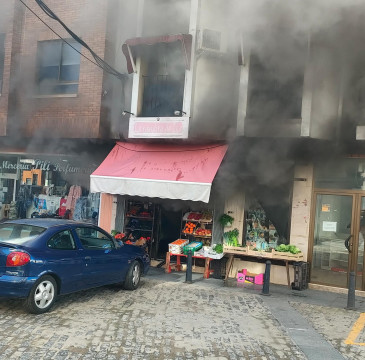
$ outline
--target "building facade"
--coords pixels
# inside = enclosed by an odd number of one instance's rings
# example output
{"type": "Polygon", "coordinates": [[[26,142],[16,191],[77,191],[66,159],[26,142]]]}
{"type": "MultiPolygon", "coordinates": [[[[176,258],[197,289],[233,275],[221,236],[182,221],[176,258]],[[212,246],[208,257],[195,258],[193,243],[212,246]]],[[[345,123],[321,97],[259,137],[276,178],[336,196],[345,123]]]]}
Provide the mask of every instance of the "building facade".
{"type": "MultiPolygon", "coordinates": [[[[16,200],[18,188],[30,181],[44,186],[57,178],[62,178],[54,186],[76,185],[83,180],[85,191],[89,192],[89,176],[101,198],[98,210],[99,224],[108,231],[137,232],[149,240],[152,257],[162,258],[169,242],[184,236],[184,216],[195,212],[211,214],[211,226],[204,225],[202,239],[211,245],[222,242],[227,230],[218,223],[223,212],[234,217],[233,229],[238,228],[240,244],[261,236],[269,246],[288,243],[298,246],[310,265],[310,282],[314,284],[347,288],[349,271],[355,272],[357,290],[365,290],[362,220],[365,209],[364,164],[364,52],[361,40],[365,10],[363,6],[351,5],[315,9],[327,15],[321,22],[304,8],[287,8],[280,2],[275,9],[264,2],[248,6],[239,1],[199,0],[80,1],[70,4],[49,0],[47,4],[86,43],[122,75],[116,76],[96,67],[89,52],[71,37],[60,24],[47,17],[34,2],[25,2],[31,10],[19,2],[8,1],[6,6],[7,20],[0,30],[0,66],[1,74],[0,120],[2,168],[4,203],[16,200]],[[192,162],[191,157],[181,158],[178,166],[162,155],[166,152],[185,153],[212,149],[219,146],[227,146],[223,161],[215,162],[213,178],[201,180],[194,169],[181,165],[192,162]],[[116,142],[124,171],[118,173],[119,182],[113,187],[107,187],[105,179],[112,176],[108,171],[94,172],[116,142]],[[129,157],[131,163],[142,161],[139,177],[131,174],[135,169],[124,165],[123,158],[129,150],[140,157],[129,157]],[[77,174],[84,173],[84,178],[64,180],[64,156],[69,154],[69,166],[77,174]],[[191,189],[194,182],[209,190],[205,202],[191,189]],[[33,12],[37,14],[70,44],[61,41],[33,12]],[[160,154],[144,166],[143,160],[154,152],[160,154]],[[136,211],[150,215],[143,221],[137,221],[136,211]],[[177,183],[186,186],[182,192],[176,190],[177,183]],[[184,182],[188,173],[195,176],[184,182]],[[11,166],[12,173],[3,170],[11,166]]],[[[247,265],[252,272],[262,272],[265,263],[236,260],[231,275],[247,265]]],[[[286,284],[285,267],[273,265],[272,282],[286,284]]]]}

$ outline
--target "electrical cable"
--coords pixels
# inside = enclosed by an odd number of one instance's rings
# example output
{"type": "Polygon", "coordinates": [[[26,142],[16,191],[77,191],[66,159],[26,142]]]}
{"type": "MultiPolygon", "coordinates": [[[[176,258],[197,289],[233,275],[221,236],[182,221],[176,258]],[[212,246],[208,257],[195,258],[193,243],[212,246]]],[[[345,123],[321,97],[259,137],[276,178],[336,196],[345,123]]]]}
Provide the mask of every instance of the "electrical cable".
{"type": "Polygon", "coordinates": [[[89,46],[86,42],[85,42],[70,29],[42,0],[35,0],[41,9],[50,17],[55,20],[70,34],[72,38],[78,42],[88,50],[91,54],[96,62],[102,67],[104,71],[121,79],[125,79],[126,75],[119,72],[112,67],[94,52],[89,46]]]}
{"type": "Polygon", "coordinates": [[[59,34],[53,29],[42,19],[26,4],[25,4],[23,0],[18,0],[31,12],[47,27],[57,36],[64,42],[72,48],[82,56],[89,61],[95,65],[102,69],[101,66],[85,55],[83,54],[78,50],[71,44],[68,41],[61,37],[61,35],[59,34]]]}
{"type": "Polygon", "coordinates": [[[84,41],[65,25],[62,21],[43,1],[39,0],[34,0],[44,12],[48,16],[60,23],[63,28],[70,34],[73,39],[79,43],[88,50],[94,59],[94,61],[84,55],[63,38],[46,23],[22,0],[19,1],[29,10],[44,24],[62,40],[76,51],[85,58],[106,72],[122,80],[125,79],[126,75],[121,73],[116,70],[106,62],[91,49],[88,44],[84,41]]]}

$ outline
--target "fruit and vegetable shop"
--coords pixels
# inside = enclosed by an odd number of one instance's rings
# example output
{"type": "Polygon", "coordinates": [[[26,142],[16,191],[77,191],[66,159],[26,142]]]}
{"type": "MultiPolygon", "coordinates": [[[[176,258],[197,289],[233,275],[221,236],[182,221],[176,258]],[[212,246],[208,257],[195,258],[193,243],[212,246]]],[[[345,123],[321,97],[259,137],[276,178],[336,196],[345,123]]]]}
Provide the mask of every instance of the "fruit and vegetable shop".
{"type": "Polygon", "coordinates": [[[214,277],[222,279],[237,277],[237,281],[257,282],[264,271],[266,262],[269,258],[272,263],[272,282],[291,285],[293,278],[292,263],[304,261],[303,253],[297,246],[289,245],[283,233],[260,204],[248,199],[247,194],[239,187],[229,194],[222,194],[221,188],[216,180],[219,176],[219,168],[227,150],[227,145],[202,146],[135,143],[118,142],[110,153],[90,177],[90,191],[101,193],[99,225],[126,243],[142,247],[151,255],[152,263],[165,268],[166,272],[185,270],[189,250],[193,255],[193,270],[204,274],[205,278],[214,277]]]}

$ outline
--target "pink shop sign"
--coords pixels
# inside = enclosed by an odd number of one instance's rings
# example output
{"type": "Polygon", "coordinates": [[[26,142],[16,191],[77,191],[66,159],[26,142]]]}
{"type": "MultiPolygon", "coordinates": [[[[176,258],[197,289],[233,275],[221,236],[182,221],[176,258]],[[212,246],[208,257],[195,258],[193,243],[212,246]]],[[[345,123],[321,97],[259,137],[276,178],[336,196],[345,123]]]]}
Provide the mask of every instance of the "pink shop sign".
{"type": "Polygon", "coordinates": [[[151,117],[141,118],[131,117],[129,120],[129,138],[188,138],[189,117],[151,117]]]}

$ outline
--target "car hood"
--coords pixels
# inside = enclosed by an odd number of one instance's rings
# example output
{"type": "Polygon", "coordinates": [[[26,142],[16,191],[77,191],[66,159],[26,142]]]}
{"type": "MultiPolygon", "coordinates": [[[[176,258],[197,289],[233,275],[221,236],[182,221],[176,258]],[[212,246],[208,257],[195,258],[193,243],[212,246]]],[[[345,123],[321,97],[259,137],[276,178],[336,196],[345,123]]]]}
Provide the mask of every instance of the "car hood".
{"type": "Polygon", "coordinates": [[[134,245],[125,244],[120,248],[125,250],[122,250],[131,254],[135,254],[141,256],[142,256],[146,253],[145,252],[143,249],[139,247],[134,245]]]}

